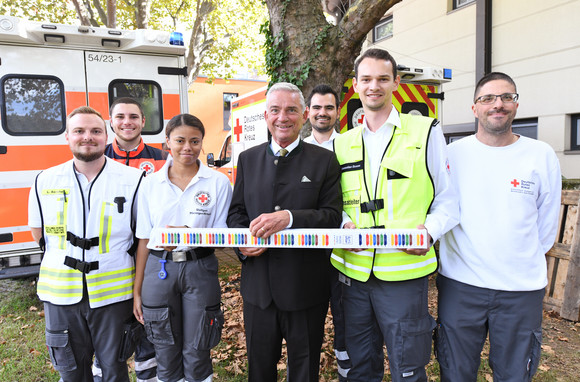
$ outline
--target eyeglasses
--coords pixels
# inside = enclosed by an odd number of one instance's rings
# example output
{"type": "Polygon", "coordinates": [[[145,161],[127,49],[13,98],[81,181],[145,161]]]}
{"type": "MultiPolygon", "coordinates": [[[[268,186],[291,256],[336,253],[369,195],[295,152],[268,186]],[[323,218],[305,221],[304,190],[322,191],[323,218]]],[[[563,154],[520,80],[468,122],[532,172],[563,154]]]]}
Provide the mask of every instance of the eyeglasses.
{"type": "Polygon", "coordinates": [[[475,100],[475,103],[479,102],[484,105],[494,104],[498,96],[499,97],[503,103],[514,103],[518,101],[519,95],[516,93],[505,93],[503,94],[497,95],[491,94],[483,95],[479,97],[475,100]]]}

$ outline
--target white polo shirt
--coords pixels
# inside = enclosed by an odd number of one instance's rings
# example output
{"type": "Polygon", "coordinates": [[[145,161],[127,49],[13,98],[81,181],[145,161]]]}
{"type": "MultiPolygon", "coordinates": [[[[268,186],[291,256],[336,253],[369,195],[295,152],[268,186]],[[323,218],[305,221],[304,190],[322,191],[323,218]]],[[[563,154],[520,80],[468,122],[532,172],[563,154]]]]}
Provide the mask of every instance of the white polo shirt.
{"type": "MultiPolygon", "coordinates": [[[[193,228],[227,228],[226,220],[232,196],[232,189],[228,178],[223,174],[209,168],[198,160],[199,169],[197,173],[183,191],[169,180],[168,171],[174,161],[170,156],[163,167],[157,172],[146,177],[139,191],[136,236],[140,239],[149,239],[151,230],[155,228],[164,228],[168,226],[187,226],[193,228]]],[[[189,247],[177,247],[178,251],[189,247]]],[[[147,246],[151,249],[156,249],[151,245],[147,246]]]]}

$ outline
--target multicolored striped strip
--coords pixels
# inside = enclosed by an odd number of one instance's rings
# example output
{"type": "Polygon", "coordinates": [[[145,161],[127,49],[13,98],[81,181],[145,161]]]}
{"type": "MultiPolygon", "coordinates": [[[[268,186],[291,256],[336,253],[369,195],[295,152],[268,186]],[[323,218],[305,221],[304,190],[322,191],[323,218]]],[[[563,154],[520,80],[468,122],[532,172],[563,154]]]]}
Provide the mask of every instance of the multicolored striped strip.
{"type": "Polygon", "coordinates": [[[332,248],[428,248],[427,230],[411,229],[291,229],[281,231],[267,238],[258,238],[251,235],[249,229],[181,228],[165,228],[153,230],[149,239],[157,247],[168,246],[239,247],[274,247],[283,248],[287,247],[332,248]]]}

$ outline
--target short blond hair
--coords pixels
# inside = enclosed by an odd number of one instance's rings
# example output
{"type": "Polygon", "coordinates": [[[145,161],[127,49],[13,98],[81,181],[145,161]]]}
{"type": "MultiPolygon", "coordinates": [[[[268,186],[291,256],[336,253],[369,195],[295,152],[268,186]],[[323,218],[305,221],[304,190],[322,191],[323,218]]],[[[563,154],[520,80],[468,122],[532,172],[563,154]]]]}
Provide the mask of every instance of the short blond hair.
{"type": "Polygon", "coordinates": [[[76,115],[81,114],[90,114],[98,116],[102,121],[105,129],[105,134],[107,130],[105,121],[100,113],[96,110],[91,107],[87,106],[80,106],[72,111],[67,117],[66,122],[66,127],[68,132],[68,128],[70,120],[70,119],[76,115]]]}

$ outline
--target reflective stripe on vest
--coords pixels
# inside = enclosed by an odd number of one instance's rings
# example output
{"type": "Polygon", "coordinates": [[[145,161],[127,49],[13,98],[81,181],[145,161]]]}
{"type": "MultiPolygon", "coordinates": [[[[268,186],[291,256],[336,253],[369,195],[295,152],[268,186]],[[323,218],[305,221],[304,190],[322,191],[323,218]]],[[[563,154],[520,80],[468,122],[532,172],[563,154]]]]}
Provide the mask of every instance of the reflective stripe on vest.
{"type": "MultiPolygon", "coordinates": [[[[343,169],[341,180],[343,195],[343,208],[358,228],[381,226],[388,228],[415,228],[424,221],[434,196],[434,188],[426,164],[427,143],[433,119],[400,114],[401,126],[394,129],[392,138],[382,159],[375,194],[369,195],[373,189],[367,155],[363,150],[362,125],[336,138],[334,144],[336,155],[343,169]],[[383,199],[385,208],[372,212],[361,212],[360,204],[376,199],[383,199]],[[350,168],[349,163],[364,163],[350,168]]],[[[419,278],[434,272],[437,268],[437,260],[433,248],[424,256],[409,255],[402,252],[386,252],[382,250],[354,252],[338,249],[333,250],[331,262],[337,269],[349,277],[363,282],[368,280],[372,271],[377,278],[387,281],[398,281],[419,278]]]]}
{"type": "Polygon", "coordinates": [[[40,267],[39,279],[37,287],[37,291],[40,299],[46,301],[50,301],[55,304],[63,303],[67,303],[67,300],[71,298],[81,299],[83,294],[82,279],[82,273],[72,269],[50,268],[40,267]]]}
{"type": "Polygon", "coordinates": [[[116,206],[114,203],[103,202],[102,204],[100,222],[100,232],[99,249],[99,253],[101,254],[109,252],[109,239],[111,235],[112,216],[112,212],[116,206]]]}
{"type": "Polygon", "coordinates": [[[87,288],[91,297],[91,302],[97,302],[102,301],[116,297],[132,295],[135,271],[134,267],[119,270],[94,274],[87,274],[86,278],[87,282],[87,288]]]}

